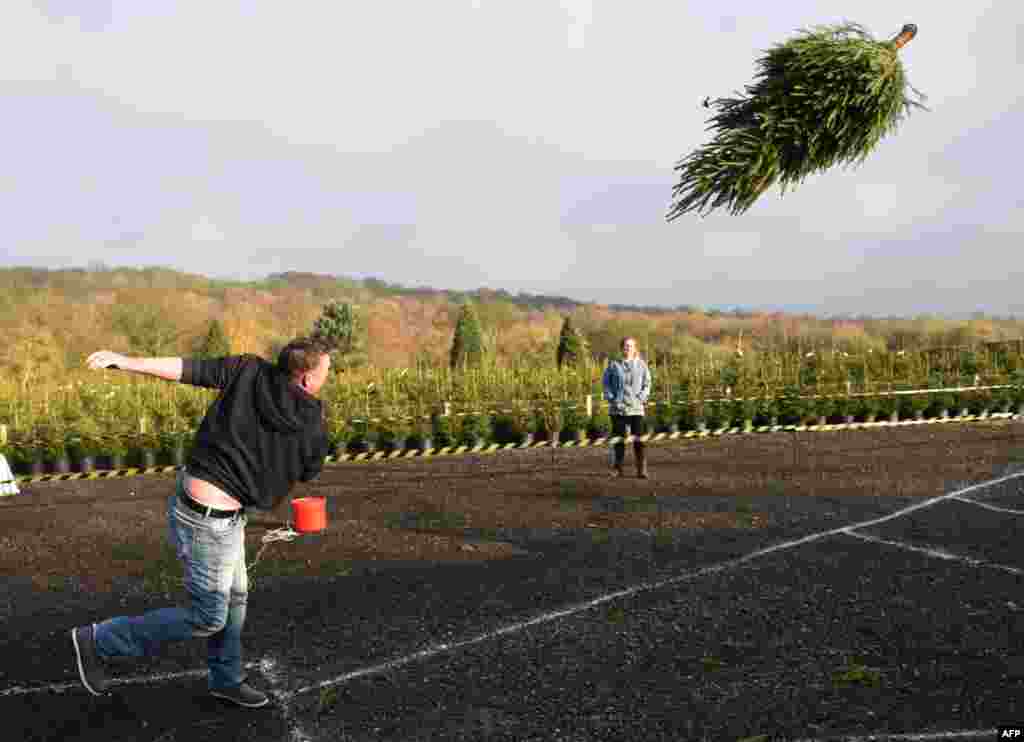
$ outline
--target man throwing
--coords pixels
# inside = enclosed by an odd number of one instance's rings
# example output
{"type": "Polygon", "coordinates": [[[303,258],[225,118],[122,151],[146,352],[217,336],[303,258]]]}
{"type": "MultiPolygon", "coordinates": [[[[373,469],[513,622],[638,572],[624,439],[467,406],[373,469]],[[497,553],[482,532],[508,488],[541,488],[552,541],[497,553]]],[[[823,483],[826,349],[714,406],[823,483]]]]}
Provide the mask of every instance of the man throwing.
{"type": "MultiPolygon", "coordinates": [[[[609,405],[613,436],[625,438],[627,429],[635,436],[645,435],[646,430],[644,415],[644,406],[651,389],[651,375],[646,363],[639,356],[635,339],[627,336],[621,343],[623,358],[610,361],[603,375],[604,396],[609,405]]],[[[634,440],[634,450],[638,477],[648,479],[644,445],[641,440],[634,440]]],[[[621,441],[614,444],[614,476],[622,477],[625,451],[625,443],[621,441]]]]}
{"type": "Polygon", "coordinates": [[[242,668],[241,634],[246,614],[248,584],[245,559],[244,533],[247,509],[271,510],[286,496],[297,481],[308,482],[320,473],[328,449],[322,402],[317,397],[329,373],[330,359],[327,348],[312,340],[301,338],[290,342],[280,353],[276,366],[252,354],[205,360],[184,358],[133,358],[102,350],[91,355],[86,362],[91,369],[114,368],[221,391],[206,413],[168,503],[169,537],[181,561],[189,605],[152,611],[140,616],[111,618],[101,622],[72,629],[71,634],[79,676],[89,693],[103,695],[108,684],[103,661],[115,657],[136,657],[155,654],[164,643],[200,637],[207,639],[210,694],[241,706],[255,708],[268,704],[268,696],[248,685],[242,668]]]}

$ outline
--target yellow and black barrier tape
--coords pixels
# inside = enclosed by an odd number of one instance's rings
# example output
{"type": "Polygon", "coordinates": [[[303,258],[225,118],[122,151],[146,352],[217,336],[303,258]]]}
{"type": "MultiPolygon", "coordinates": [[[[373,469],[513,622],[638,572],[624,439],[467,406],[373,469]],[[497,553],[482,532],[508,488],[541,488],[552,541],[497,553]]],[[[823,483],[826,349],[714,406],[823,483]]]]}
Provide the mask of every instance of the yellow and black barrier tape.
{"type": "MultiPolygon", "coordinates": [[[[325,459],[325,464],[387,461],[395,459],[444,457],[471,454],[490,454],[504,451],[543,448],[573,448],[596,447],[636,441],[653,442],[709,438],[722,436],[779,432],[815,432],[967,422],[984,421],[1001,419],[1016,420],[1024,416],[1013,413],[993,413],[986,415],[976,415],[912,420],[841,423],[820,425],[748,426],[678,432],[650,433],[638,436],[586,438],[566,441],[537,440],[526,443],[486,443],[473,446],[454,446],[422,449],[412,448],[328,455],[325,459]]],[[[174,465],[158,466],[35,475],[24,475],[0,482],[20,484],[47,482],[114,478],[171,473],[182,467],[174,465]]]]}

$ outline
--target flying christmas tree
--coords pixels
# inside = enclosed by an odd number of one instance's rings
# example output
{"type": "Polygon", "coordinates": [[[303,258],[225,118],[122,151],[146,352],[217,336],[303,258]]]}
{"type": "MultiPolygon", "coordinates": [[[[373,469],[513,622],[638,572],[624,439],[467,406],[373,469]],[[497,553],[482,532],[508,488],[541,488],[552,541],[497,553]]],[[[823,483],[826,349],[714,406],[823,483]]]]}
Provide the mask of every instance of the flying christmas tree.
{"type": "Polygon", "coordinates": [[[850,23],[801,31],[799,35],[767,51],[759,61],[755,83],[746,87],[746,96],[705,100],[704,106],[715,109],[708,129],[716,132],[712,141],[678,162],[679,181],[673,188],[673,203],[666,217],[669,222],[692,210],[705,214],[720,207],[736,215],[743,214],[772,184],[779,182],[783,193],[813,173],[841,164],[860,164],[884,136],[894,131],[912,108],[925,108],[919,101],[925,97],[908,83],[897,51],[917,34],[917,26],[908,23],[892,41],[875,41],[861,25],[850,23]]]}

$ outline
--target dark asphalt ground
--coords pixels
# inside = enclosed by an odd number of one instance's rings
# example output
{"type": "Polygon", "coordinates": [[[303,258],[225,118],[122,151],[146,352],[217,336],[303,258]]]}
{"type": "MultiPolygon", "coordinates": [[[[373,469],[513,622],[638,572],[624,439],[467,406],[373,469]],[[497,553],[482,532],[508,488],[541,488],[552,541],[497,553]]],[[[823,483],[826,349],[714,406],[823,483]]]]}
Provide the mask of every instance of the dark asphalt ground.
{"type": "MultiPolygon", "coordinates": [[[[276,578],[251,597],[245,645],[253,684],[278,694],[266,710],[237,710],[205,696],[205,677],[181,672],[204,668],[202,642],[171,646],[160,659],[117,664],[110,673],[124,681],[109,698],[93,699],[77,684],[68,630],[76,624],[163,606],[167,600],[132,592],[99,596],[71,588],[56,595],[34,592],[29,581],[7,579],[0,592],[5,631],[0,639],[0,704],[5,740],[289,741],[306,740],[595,740],[886,739],[884,735],[911,734],[922,740],[964,739],[951,732],[992,729],[1000,724],[1024,723],[1024,556],[1020,517],[949,499],[857,532],[944,555],[871,542],[841,532],[744,560],[756,551],[893,513],[925,498],[787,498],[752,496],[754,508],[769,515],[769,527],[755,530],[681,531],[667,544],[642,531],[613,533],[607,543],[596,543],[588,533],[524,530],[501,533],[529,554],[502,562],[448,566],[378,563],[337,579],[276,578]]],[[[1005,509],[1024,510],[1024,477],[965,495],[1005,509]]]]}

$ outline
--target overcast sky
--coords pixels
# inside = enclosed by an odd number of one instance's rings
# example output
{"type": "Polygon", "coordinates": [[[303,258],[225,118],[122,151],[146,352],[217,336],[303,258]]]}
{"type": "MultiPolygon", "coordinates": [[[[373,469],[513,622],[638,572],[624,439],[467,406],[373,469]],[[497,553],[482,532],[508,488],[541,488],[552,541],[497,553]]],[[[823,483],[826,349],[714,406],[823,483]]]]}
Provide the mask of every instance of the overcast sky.
{"type": "Polygon", "coordinates": [[[255,278],[290,269],[455,289],[491,288],[566,295],[582,301],[703,306],[787,306],[824,313],[907,314],[1024,313],[1021,133],[1024,129],[1024,5],[1009,0],[944,3],[928,1],[719,0],[713,3],[657,0],[374,0],[365,2],[240,0],[4,0],[0,6],[0,265],[161,265],[217,277],[255,278]],[[801,28],[846,20],[862,23],[878,38],[892,38],[906,21],[919,25],[919,36],[900,52],[910,82],[927,95],[930,112],[916,112],[858,168],[816,175],[783,197],[773,188],[746,215],[691,215],[666,223],[676,161],[709,140],[703,98],[728,96],[752,81],[757,57],[801,28]]]}

